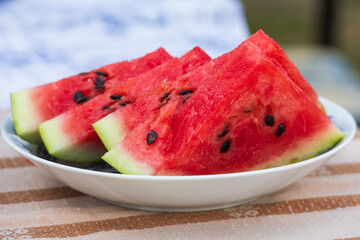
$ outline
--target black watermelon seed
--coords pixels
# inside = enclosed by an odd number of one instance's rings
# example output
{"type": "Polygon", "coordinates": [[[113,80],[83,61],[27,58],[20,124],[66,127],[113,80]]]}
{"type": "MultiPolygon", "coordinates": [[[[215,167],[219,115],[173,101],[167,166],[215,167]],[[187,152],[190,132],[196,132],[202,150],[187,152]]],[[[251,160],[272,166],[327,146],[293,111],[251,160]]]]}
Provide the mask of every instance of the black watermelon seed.
{"type": "Polygon", "coordinates": [[[91,99],[88,97],[84,97],[82,98],[78,101],[76,102],[78,103],[82,103],[87,101],[91,99]]]}
{"type": "Polygon", "coordinates": [[[250,106],[245,107],[244,110],[245,113],[249,113],[252,112],[253,108],[253,107],[249,105],[250,106]]]}
{"type": "Polygon", "coordinates": [[[102,86],[105,82],[104,78],[100,76],[99,75],[96,79],[95,77],[94,84],[97,86],[102,86]]]}
{"type": "Polygon", "coordinates": [[[160,99],[161,103],[171,94],[168,92],[167,92],[161,97],[161,101],[160,99]]]}
{"type": "Polygon", "coordinates": [[[227,133],[229,129],[229,125],[226,125],[222,133],[221,133],[217,136],[220,138],[224,137],[227,133]]]}
{"type": "Polygon", "coordinates": [[[106,89],[102,86],[95,86],[94,89],[99,90],[103,90],[106,89]]]}
{"type": "Polygon", "coordinates": [[[274,120],[273,116],[269,115],[268,114],[265,118],[265,121],[266,125],[271,126],[271,127],[274,126],[274,120]]]}
{"type": "Polygon", "coordinates": [[[122,98],[122,96],[120,95],[112,95],[109,97],[113,100],[118,100],[122,98]]]}
{"type": "Polygon", "coordinates": [[[190,98],[187,98],[183,100],[183,104],[184,103],[190,98]]]}
{"type": "Polygon", "coordinates": [[[226,140],[221,147],[220,150],[221,153],[225,153],[229,150],[230,146],[230,140],[226,140]]]}
{"type": "Polygon", "coordinates": [[[280,124],[277,129],[275,135],[277,136],[275,137],[280,137],[285,131],[286,128],[284,124],[280,124]]]}
{"type": "Polygon", "coordinates": [[[185,90],[184,90],[180,92],[179,91],[179,95],[185,95],[191,93],[193,93],[193,91],[189,89],[185,90]]]}
{"type": "Polygon", "coordinates": [[[110,108],[110,106],[106,105],[101,108],[104,110],[110,108]]]}
{"type": "Polygon", "coordinates": [[[86,75],[90,73],[88,72],[82,72],[77,75],[86,75]]]}
{"type": "Polygon", "coordinates": [[[77,103],[78,103],[78,104],[89,100],[90,99],[89,97],[85,97],[83,96],[83,92],[79,91],[76,91],[73,96],[73,100],[77,103]]]}
{"type": "Polygon", "coordinates": [[[79,91],[76,91],[73,96],[73,100],[78,103],[80,102],[78,101],[82,101],[81,100],[84,96],[83,97],[83,92],[79,91]]]}
{"type": "Polygon", "coordinates": [[[122,106],[125,106],[131,103],[129,102],[124,102],[119,104],[122,106]]]}
{"type": "Polygon", "coordinates": [[[157,137],[157,133],[154,131],[150,131],[147,136],[147,144],[150,145],[154,143],[156,141],[157,137]]]}
{"type": "Polygon", "coordinates": [[[96,71],[95,74],[106,77],[108,77],[108,74],[104,72],[96,71]]]}

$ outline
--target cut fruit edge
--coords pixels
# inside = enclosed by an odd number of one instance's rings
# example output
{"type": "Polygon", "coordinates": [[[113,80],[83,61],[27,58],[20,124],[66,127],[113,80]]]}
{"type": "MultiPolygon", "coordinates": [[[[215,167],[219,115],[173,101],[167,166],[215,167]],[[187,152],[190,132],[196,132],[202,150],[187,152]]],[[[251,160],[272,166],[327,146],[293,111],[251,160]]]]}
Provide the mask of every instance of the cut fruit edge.
{"type": "MultiPolygon", "coordinates": [[[[319,100],[318,96],[316,92],[302,75],[295,65],[288,57],[282,48],[271,38],[261,30],[259,30],[251,36],[245,41],[249,41],[256,45],[264,54],[270,58],[274,64],[285,71],[287,75],[325,114],[326,112],[323,106],[319,100]]],[[[121,115],[115,112],[110,114],[104,120],[102,119],[98,121],[93,125],[98,135],[101,139],[108,150],[110,150],[123,140],[128,131],[126,130],[126,126],[121,120],[121,115]]]]}
{"type": "Polygon", "coordinates": [[[15,129],[19,137],[29,142],[39,145],[43,145],[40,135],[38,131],[38,123],[42,121],[42,118],[39,113],[35,109],[33,104],[29,104],[32,102],[30,97],[31,89],[26,90],[18,91],[11,94],[12,116],[13,115],[15,129]],[[28,104],[23,104],[27,102],[28,104]],[[21,119],[21,121],[18,120],[21,119]]]}
{"type": "Polygon", "coordinates": [[[54,118],[50,121],[46,121],[39,125],[39,131],[44,140],[45,138],[44,143],[46,148],[51,155],[56,157],[62,159],[75,162],[84,163],[98,162],[101,161],[101,157],[106,150],[104,146],[99,145],[86,142],[79,145],[69,145],[70,140],[66,134],[62,130],[62,120],[61,115],[54,118]],[[49,136],[47,135],[52,134],[49,136]]]}
{"type": "MultiPolygon", "coordinates": [[[[275,163],[267,163],[261,166],[259,166],[249,171],[277,167],[294,163],[303,161],[319,155],[320,154],[330,149],[343,139],[344,135],[335,125],[330,125],[328,129],[323,132],[322,136],[312,140],[308,139],[304,139],[301,143],[299,143],[297,148],[290,151],[292,152],[286,151],[280,156],[276,159],[284,159],[281,161],[274,160],[275,163]],[[314,149],[310,152],[308,150],[306,155],[301,155],[301,151],[302,152],[309,149],[309,146],[314,149]]],[[[102,158],[104,160],[120,172],[124,174],[135,175],[154,175],[154,171],[147,165],[143,163],[139,162],[126,151],[121,145],[121,144],[107,152],[102,158]]]]}
{"type": "Polygon", "coordinates": [[[333,147],[345,137],[344,133],[337,127],[332,123],[326,131],[322,132],[322,134],[315,139],[305,139],[300,142],[295,150],[289,151],[285,151],[278,159],[285,159],[281,161],[274,161],[274,163],[267,163],[263,165],[259,165],[255,170],[260,169],[272,168],[299,162],[315,157],[327,151],[333,147]],[[302,152],[308,152],[305,155],[301,155],[302,152]],[[313,150],[310,152],[307,150],[311,148],[313,150]]]}
{"type": "Polygon", "coordinates": [[[112,148],[116,147],[117,143],[121,142],[125,136],[128,131],[123,127],[125,126],[117,116],[118,111],[116,111],[112,113],[103,118],[96,122],[92,125],[95,130],[103,143],[107,149],[108,150],[112,149],[112,148]]]}

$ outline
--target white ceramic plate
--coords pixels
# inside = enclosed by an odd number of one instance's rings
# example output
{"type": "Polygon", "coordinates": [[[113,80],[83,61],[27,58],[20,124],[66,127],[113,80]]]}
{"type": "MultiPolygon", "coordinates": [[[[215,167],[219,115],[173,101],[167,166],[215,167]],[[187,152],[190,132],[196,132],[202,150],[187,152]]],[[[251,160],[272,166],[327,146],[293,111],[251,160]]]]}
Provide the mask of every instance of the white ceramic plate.
{"type": "Polygon", "coordinates": [[[16,135],[11,114],[7,117],[1,125],[2,136],[9,145],[22,156],[52,176],[79,191],[109,202],[132,208],[157,211],[194,211],[207,210],[227,207],[240,204],[265,195],[285,187],[314,170],[343,148],[354,136],[356,129],[356,124],[350,113],[340,106],[326,99],[320,98],[332,120],[345,134],[345,138],[330,150],[314,158],[301,162],[285,166],[248,172],[200,176],[139,176],[119,174],[107,164],[75,165],[47,156],[41,148],[24,141],[16,135]]]}

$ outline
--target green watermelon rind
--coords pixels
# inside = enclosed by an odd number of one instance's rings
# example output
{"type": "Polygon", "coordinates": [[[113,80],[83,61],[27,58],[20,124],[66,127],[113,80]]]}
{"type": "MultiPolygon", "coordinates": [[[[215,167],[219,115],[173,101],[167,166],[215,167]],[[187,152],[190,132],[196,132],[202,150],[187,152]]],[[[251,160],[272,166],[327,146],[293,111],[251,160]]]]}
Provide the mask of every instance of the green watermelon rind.
{"type": "MultiPolygon", "coordinates": [[[[346,136],[334,125],[331,125],[329,129],[316,137],[314,136],[311,138],[315,141],[311,141],[308,139],[304,139],[302,144],[295,150],[289,150],[277,158],[278,160],[274,162],[265,164],[260,166],[257,166],[253,169],[248,170],[255,170],[264,169],[282,166],[287,165],[294,163],[303,161],[315,157],[334,146],[346,136]],[[303,152],[307,152],[304,156],[303,152]]],[[[117,147],[112,149],[105,154],[102,158],[104,160],[120,172],[124,174],[135,175],[154,175],[152,169],[145,164],[139,162],[129,153],[119,145],[117,147]]]]}
{"type": "Polygon", "coordinates": [[[315,157],[332,148],[346,136],[334,125],[332,125],[330,131],[329,129],[330,134],[323,134],[323,136],[318,136],[318,142],[312,142],[305,139],[303,144],[298,144],[301,146],[295,151],[288,151],[281,157],[286,160],[281,161],[277,161],[273,163],[269,163],[259,167],[262,169],[265,169],[287,165],[300,162],[315,157]],[[312,151],[306,151],[311,147],[313,147],[312,151]],[[309,152],[306,154],[300,154],[303,152],[309,152]]]}
{"type": "Polygon", "coordinates": [[[59,116],[44,122],[39,125],[39,131],[44,143],[46,148],[51,155],[64,160],[76,162],[81,163],[87,163],[102,162],[101,157],[104,153],[104,148],[99,146],[95,145],[84,144],[80,146],[78,145],[69,145],[70,140],[62,129],[62,118],[63,117],[59,116]]]}
{"type": "Polygon", "coordinates": [[[26,90],[21,90],[10,94],[11,96],[11,101],[12,117],[13,115],[15,129],[18,136],[27,141],[38,145],[42,145],[42,141],[40,135],[38,131],[38,123],[42,121],[42,119],[37,112],[33,106],[30,94],[31,94],[31,88],[26,90]]]}
{"type": "Polygon", "coordinates": [[[121,173],[125,174],[134,175],[153,175],[151,169],[149,168],[144,164],[142,164],[138,162],[129,154],[119,146],[116,146],[118,147],[112,149],[105,154],[102,158],[104,160],[121,173]]]}
{"type": "Polygon", "coordinates": [[[92,125],[101,140],[107,149],[108,150],[110,150],[123,140],[128,131],[126,130],[125,126],[122,122],[117,116],[116,112],[114,112],[101,119],[93,124],[92,125]]]}

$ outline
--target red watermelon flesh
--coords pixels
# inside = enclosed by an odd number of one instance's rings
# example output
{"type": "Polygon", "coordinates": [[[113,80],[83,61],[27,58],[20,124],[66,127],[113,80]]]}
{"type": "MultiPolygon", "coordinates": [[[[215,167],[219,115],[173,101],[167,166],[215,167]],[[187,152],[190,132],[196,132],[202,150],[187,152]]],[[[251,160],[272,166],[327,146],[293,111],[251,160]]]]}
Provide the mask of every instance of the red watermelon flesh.
{"type": "Polygon", "coordinates": [[[281,48],[277,42],[276,42],[261,30],[259,30],[248,39],[263,51],[266,55],[270,57],[274,60],[276,64],[278,63],[287,73],[290,79],[296,83],[309,97],[318,107],[324,111],[324,108],[320,102],[317,94],[306,79],[302,76],[300,72],[293,62],[290,60],[286,54],[281,48]]]}
{"type": "Polygon", "coordinates": [[[128,133],[122,142],[103,156],[103,159],[121,172],[127,174],[166,175],[196,175],[238,172],[286,164],[306,159],[318,154],[332,146],[342,138],[343,134],[331,121],[297,85],[290,80],[286,72],[276,64],[251,42],[247,41],[240,45],[235,54],[219,71],[184,103],[174,101],[161,108],[159,114],[151,116],[145,123],[138,126],[128,133]]]}
{"type": "Polygon", "coordinates": [[[119,108],[114,112],[94,123],[93,126],[99,136],[107,149],[109,150],[117,145],[123,139],[126,134],[138,125],[142,123],[149,118],[151,114],[157,113],[161,107],[170,102],[185,101],[191,96],[191,92],[183,95],[178,93],[180,93],[190,89],[193,93],[214,74],[218,71],[223,64],[232,56],[233,52],[229,52],[217,58],[212,60],[197,68],[175,79],[175,78],[162,84],[159,88],[147,94],[136,99],[132,104],[125,108],[119,108]]]}
{"type": "MultiPolygon", "coordinates": [[[[197,88],[207,81],[209,77],[216,73],[221,66],[232,56],[237,49],[236,49],[215,59],[195,70],[179,78],[174,82],[164,84],[158,91],[152,93],[153,96],[148,96],[142,99],[136,99],[137,103],[130,108],[120,109],[100,120],[93,125],[108,150],[115,147],[124,137],[128,132],[140,123],[144,122],[150,115],[159,110],[159,106],[162,106],[161,99],[165,94],[171,94],[166,98],[166,102],[171,101],[177,101],[179,97],[177,96],[179,92],[188,89],[195,93],[197,88]]],[[[272,59],[275,64],[286,71],[290,79],[294,81],[319,107],[323,109],[316,93],[311,86],[302,76],[296,67],[286,55],[279,45],[261,30],[254,34],[246,41],[250,41],[261,49],[266,55],[272,59]]],[[[180,98],[184,101],[192,94],[188,94],[180,98]]]]}
{"type": "Polygon", "coordinates": [[[86,162],[102,160],[100,158],[105,151],[104,147],[92,126],[93,123],[119,108],[125,108],[132,104],[136,98],[156,89],[162,84],[172,81],[187,72],[209,61],[210,57],[203,51],[197,47],[180,58],[174,58],[136,78],[130,78],[121,86],[107,89],[104,94],[98,96],[85,103],[39,125],[41,136],[50,154],[66,160],[86,162]]]}
{"type": "Polygon", "coordinates": [[[30,142],[37,143],[41,143],[40,137],[38,131],[38,125],[42,122],[52,118],[64,112],[77,106],[85,101],[103,93],[104,89],[123,84],[128,78],[135,77],[163,63],[172,58],[162,47],[157,50],[142,57],[131,61],[125,61],[116,63],[101,67],[100,69],[94,70],[88,73],[83,73],[59,80],[59,81],[24,90],[19,91],[11,94],[12,108],[13,116],[16,130],[19,136],[30,142]],[[74,93],[80,91],[83,97],[79,98],[77,102],[74,99],[74,93]]]}

